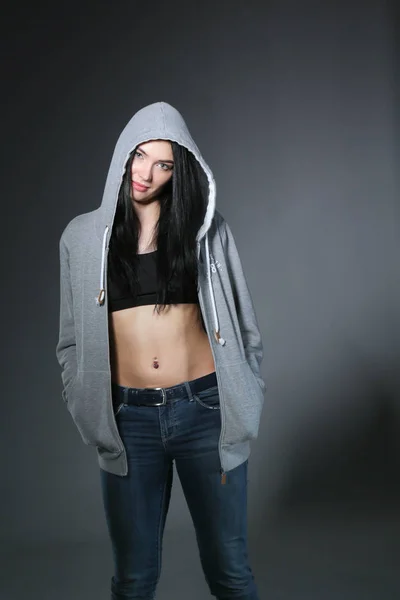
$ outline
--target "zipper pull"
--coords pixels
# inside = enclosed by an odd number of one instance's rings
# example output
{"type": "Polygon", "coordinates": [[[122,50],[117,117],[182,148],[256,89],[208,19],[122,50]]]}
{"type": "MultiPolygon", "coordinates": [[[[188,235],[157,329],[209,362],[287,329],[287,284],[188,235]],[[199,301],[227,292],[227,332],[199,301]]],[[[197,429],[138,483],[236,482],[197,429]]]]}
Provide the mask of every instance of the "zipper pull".
{"type": "Polygon", "coordinates": [[[227,484],[226,483],[226,474],[222,469],[220,470],[221,474],[221,485],[227,484]]]}

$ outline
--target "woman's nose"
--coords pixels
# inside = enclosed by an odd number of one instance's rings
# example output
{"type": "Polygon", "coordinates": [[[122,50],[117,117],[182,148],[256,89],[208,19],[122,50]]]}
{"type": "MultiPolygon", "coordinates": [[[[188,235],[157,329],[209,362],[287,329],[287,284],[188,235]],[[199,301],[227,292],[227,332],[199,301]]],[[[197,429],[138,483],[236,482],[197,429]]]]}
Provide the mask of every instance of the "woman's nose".
{"type": "Polygon", "coordinates": [[[150,181],[151,179],[151,170],[145,170],[147,171],[142,171],[140,172],[141,178],[145,181],[150,181]]]}

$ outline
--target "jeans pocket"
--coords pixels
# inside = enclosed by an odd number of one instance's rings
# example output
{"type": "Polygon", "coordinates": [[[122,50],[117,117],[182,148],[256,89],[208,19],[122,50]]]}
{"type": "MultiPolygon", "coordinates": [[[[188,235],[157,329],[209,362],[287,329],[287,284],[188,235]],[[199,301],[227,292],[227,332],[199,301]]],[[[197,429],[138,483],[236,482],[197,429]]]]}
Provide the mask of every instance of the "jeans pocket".
{"type": "Polygon", "coordinates": [[[203,407],[210,410],[220,410],[220,401],[218,385],[215,385],[196,393],[193,393],[193,396],[197,403],[203,407]]]}

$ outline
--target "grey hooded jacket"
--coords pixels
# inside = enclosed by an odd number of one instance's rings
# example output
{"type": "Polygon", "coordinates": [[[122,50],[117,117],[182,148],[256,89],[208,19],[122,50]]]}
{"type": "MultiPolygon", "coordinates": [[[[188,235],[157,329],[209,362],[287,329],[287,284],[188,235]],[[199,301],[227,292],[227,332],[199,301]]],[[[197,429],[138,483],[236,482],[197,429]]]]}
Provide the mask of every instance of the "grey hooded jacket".
{"type": "Polygon", "coordinates": [[[180,113],[168,103],[156,102],[141,109],[131,118],[118,139],[111,162],[101,205],[96,210],[76,216],[67,224],[60,238],[60,321],[56,357],[62,369],[63,399],[84,443],[96,447],[99,466],[108,472],[124,476],[128,473],[127,455],[115,421],[111,392],[111,377],[109,353],[107,289],[107,253],[119,189],[130,152],[140,143],[153,139],[165,139],[175,141],[191,151],[204,171],[208,198],[208,205],[203,224],[197,234],[197,254],[199,269],[199,302],[215,363],[221,410],[221,428],[219,450],[222,473],[231,470],[245,461],[250,454],[250,440],[257,438],[266,385],[260,374],[260,367],[263,357],[263,345],[251,297],[231,230],[224,218],[216,208],[216,188],[213,173],[202,157],[180,113]]]}

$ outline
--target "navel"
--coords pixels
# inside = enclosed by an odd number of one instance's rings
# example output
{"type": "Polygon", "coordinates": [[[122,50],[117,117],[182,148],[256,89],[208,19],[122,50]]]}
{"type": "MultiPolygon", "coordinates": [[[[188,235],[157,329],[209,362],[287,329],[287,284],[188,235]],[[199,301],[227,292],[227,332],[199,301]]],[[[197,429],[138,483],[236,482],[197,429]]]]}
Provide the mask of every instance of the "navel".
{"type": "Polygon", "coordinates": [[[159,367],[159,363],[157,357],[154,357],[153,362],[153,368],[158,369],[159,367]]]}

